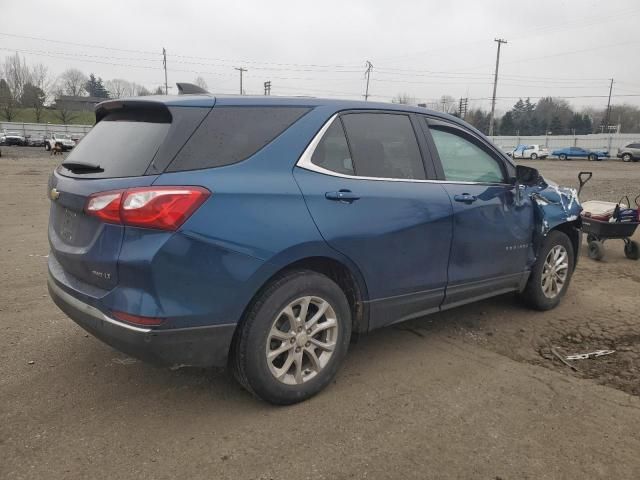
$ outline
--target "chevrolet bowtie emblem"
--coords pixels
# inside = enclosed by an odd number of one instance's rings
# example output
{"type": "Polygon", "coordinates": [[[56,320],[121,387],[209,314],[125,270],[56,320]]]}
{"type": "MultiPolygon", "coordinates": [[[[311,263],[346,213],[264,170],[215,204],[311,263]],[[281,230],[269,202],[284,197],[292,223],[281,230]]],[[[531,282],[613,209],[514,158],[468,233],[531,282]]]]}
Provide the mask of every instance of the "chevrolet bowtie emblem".
{"type": "Polygon", "coordinates": [[[58,199],[60,195],[60,193],[56,188],[52,188],[50,192],[50,199],[54,201],[58,199]]]}

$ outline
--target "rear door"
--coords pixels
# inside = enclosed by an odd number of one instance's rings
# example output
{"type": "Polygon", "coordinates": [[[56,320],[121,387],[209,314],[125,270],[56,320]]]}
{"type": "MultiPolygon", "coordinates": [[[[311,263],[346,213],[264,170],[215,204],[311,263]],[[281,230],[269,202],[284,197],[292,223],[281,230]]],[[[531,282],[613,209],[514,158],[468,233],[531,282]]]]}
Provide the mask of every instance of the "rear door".
{"type": "Polygon", "coordinates": [[[162,170],[168,159],[172,158],[209,110],[205,108],[168,108],[161,103],[143,102],[114,102],[98,113],[98,122],[54,172],[50,178],[48,188],[51,204],[48,236],[51,248],[50,267],[57,280],[73,282],[76,288],[97,295],[101,293],[91,288],[112,289],[118,282],[117,262],[125,229],[120,225],[106,223],[84,213],[85,204],[93,193],[151,185],[157,177],[155,170],[162,170]]]}
{"type": "Polygon", "coordinates": [[[466,128],[444,121],[426,118],[428,140],[432,143],[439,176],[452,202],[454,215],[453,236],[448,272],[448,284],[444,306],[452,306],[517,288],[525,275],[530,261],[533,257],[532,237],[534,224],[531,200],[527,196],[519,194],[510,179],[514,173],[503,157],[482,138],[466,128]]]}
{"type": "Polygon", "coordinates": [[[415,137],[416,120],[409,114],[379,111],[349,112],[335,116],[322,129],[302,156],[294,172],[312,216],[325,240],[334,248],[352,260],[364,275],[370,299],[370,327],[374,328],[437,310],[444,296],[451,235],[451,203],[442,185],[432,182],[435,171],[431,163],[423,164],[422,154],[426,149],[424,138],[415,137]]]}

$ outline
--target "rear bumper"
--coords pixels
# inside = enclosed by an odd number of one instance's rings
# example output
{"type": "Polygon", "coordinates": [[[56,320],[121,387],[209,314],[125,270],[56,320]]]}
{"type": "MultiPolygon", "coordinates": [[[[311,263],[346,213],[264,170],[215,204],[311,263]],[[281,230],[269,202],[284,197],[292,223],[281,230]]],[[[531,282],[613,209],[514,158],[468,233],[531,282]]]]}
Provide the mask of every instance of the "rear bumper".
{"type": "Polygon", "coordinates": [[[194,366],[199,367],[226,366],[228,355],[236,324],[229,324],[177,329],[158,330],[133,326],[111,318],[96,308],[78,299],[67,292],[50,276],[48,280],[49,294],[56,305],[75,322],[94,336],[116,349],[133,357],[159,365],[172,366],[194,366]]]}

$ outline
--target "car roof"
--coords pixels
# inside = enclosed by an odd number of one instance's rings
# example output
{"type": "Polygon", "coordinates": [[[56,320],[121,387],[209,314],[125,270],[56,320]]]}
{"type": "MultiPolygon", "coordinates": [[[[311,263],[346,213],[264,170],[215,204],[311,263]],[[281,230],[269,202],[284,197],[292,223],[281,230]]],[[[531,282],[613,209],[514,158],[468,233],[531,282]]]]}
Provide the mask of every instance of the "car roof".
{"type": "Polygon", "coordinates": [[[416,106],[383,102],[375,102],[356,100],[333,99],[301,96],[286,97],[282,96],[242,95],[213,95],[187,94],[185,95],[157,95],[109,100],[99,103],[96,108],[114,102],[126,102],[130,101],[163,103],[168,106],[204,107],[223,106],[280,106],[303,107],[318,107],[323,106],[332,108],[336,110],[359,109],[379,109],[427,114],[460,123],[465,123],[451,115],[416,106]]]}
{"type": "Polygon", "coordinates": [[[111,103],[144,102],[161,103],[167,106],[199,107],[228,106],[278,106],[301,107],[327,107],[336,111],[347,110],[382,110],[425,114],[451,122],[462,126],[484,136],[480,131],[459,118],[452,115],[427,109],[423,107],[385,102],[375,102],[356,100],[333,99],[303,96],[284,97],[286,96],[242,95],[185,94],[183,95],[156,95],[109,100],[99,103],[96,107],[96,111],[111,103]]]}

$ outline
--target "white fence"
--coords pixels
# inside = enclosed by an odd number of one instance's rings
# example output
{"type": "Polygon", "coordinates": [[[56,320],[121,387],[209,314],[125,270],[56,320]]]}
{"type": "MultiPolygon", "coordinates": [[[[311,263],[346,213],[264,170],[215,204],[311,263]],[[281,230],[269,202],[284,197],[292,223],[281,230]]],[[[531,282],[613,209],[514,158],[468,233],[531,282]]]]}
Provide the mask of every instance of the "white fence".
{"type": "Polygon", "coordinates": [[[53,133],[61,133],[70,135],[73,139],[81,139],[92,127],[92,125],[64,125],[44,123],[30,123],[8,122],[0,122],[0,132],[7,131],[13,131],[18,132],[28,138],[35,139],[40,139],[53,133]]]}
{"type": "Polygon", "coordinates": [[[615,156],[619,149],[631,143],[640,141],[640,133],[636,134],[624,133],[626,134],[591,134],[587,135],[527,136],[497,136],[491,137],[493,142],[500,147],[515,147],[522,144],[539,144],[551,149],[574,146],[589,149],[603,149],[608,150],[611,156],[615,156]]]}

